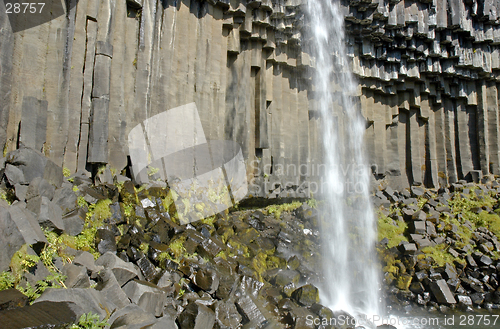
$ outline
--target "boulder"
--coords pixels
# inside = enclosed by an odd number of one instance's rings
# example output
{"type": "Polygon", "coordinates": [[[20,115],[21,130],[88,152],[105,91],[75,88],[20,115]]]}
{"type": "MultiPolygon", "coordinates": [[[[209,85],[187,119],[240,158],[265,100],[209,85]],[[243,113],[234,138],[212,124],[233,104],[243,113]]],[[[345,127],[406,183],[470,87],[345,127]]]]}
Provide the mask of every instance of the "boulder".
{"type": "Polygon", "coordinates": [[[158,276],[158,272],[155,267],[151,262],[146,256],[143,256],[136,261],[137,265],[140,269],[146,280],[150,282],[155,280],[158,276]]]}
{"type": "Polygon", "coordinates": [[[193,283],[201,289],[205,291],[210,294],[214,293],[217,289],[219,285],[219,277],[215,271],[208,269],[201,269],[197,271],[193,279],[193,283]]]}
{"type": "Polygon", "coordinates": [[[2,232],[0,235],[0,248],[3,252],[0,252],[0,272],[8,270],[10,265],[11,259],[17,250],[19,250],[24,243],[24,238],[18,227],[11,217],[10,213],[7,209],[0,207],[0,232],[2,232]]]}
{"type": "Polygon", "coordinates": [[[145,281],[134,280],[129,282],[123,286],[123,291],[127,296],[133,303],[138,304],[140,299],[144,293],[148,292],[152,293],[161,292],[161,290],[154,285],[145,281]]]}
{"type": "Polygon", "coordinates": [[[8,210],[11,218],[15,223],[22,235],[24,240],[23,244],[33,245],[43,243],[47,243],[46,238],[42,231],[38,222],[31,212],[25,209],[25,203],[19,202],[14,205],[10,206],[8,210]]]}
{"type": "Polygon", "coordinates": [[[15,184],[14,187],[16,198],[21,201],[25,201],[26,199],[26,195],[28,190],[28,186],[20,184],[15,184]]]}
{"type": "Polygon", "coordinates": [[[242,318],[237,309],[234,302],[228,301],[217,301],[215,307],[216,322],[221,329],[226,329],[239,328],[242,318]]]}
{"type": "Polygon", "coordinates": [[[129,281],[134,278],[138,277],[142,277],[140,274],[138,269],[132,264],[124,261],[114,254],[110,252],[107,252],[96,260],[95,264],[111,270],[115,276],[120,286],[122,286],[129,281]]]}
{"type": "Polygon", "coordinates": [[[70,211],[63,215],[62,220],[64,224],[64,230],[68,235],[75,236],[79,234],[83,231],[85,220],[85,216],[86,214],[84,210],[80,208],[77,208],[70,211]]]}
{"type": "Polygon", "coordinates": [[[113,312],[116,308],[116,306],[106,299],[99,291],[92,289],[73,288],[67,289],[60,289],[48,288],[34,303],[39,303],[44,301],[61,302],[73,302],[81,308],[83,313],[91,312],[99,315],[101,319],[104,319],[108,314],[113,312]]]}
{"type": "Polygon", "coordinates": [[[56,189],[52,200],[55,203],[63,210],[63,216],[77,208],[77,197],[72,188],[68,187],[62,187],[56,189]]]}
{"type": "Polygon", "coordinates": [[[310,284],[307,284],[295,290],[292,294],[292,298],[302,305],[307,306],[311,306],[316,303],[319,303],[319,293],[318,289],[314,286],[310,284]]]}
{"type": "Polygon", "coordinates": [[[51,200],[54,196],[55,190],[55,186],[51,184],[47,181],[44,179],[40,177],[35,177],[30,183],[27,190],[26,195],[26,200],[28,200],[35,197],[41,196],[46,197],[51,200]]]}
{"type": "Polygon", "coordinates": [[[150,313],[160,318],[163,314],[163,310],[165,301],[165,292],[159,290],[154,292],[144,292],[139,299],[137,305],[142,308],[146,312],[150,313]]]}
{"type": "Polygon", "coordinates": [[[57,187],[61,186],[63,178],[62,168],[56,165],[50,160],[49,160],[41,153],[30,148],[22,147],[7,154],[6,163],[14,166],[21,170],[26,181],[23,184],[27,184],[37,177],[41,177],[50,183],[57,187]]]}
{"type": "Polygon", "coordinates": [[[38,222],[40,226],[49,229],[49,230],[64,231],[65,229],[64,223],[62,217],[62,210],[58,205],[54,203],[48,198],[44,196],[38,196],[30,199],[27,203],[27,208],[34,213],[37,217],[38,222]]]}
{"type": "Polygon", "coordinates": [[[447,304],[453,304],[457,303],[445,280],[442,279],[434,282],[431,282],[429,286],[430,286],[431,291],[436,299],[438,303],[447,304]]]}
{"type": "Polygon", "coordinates": [[[110,253],[116,253],[117,249],[115,238],[115,234],[110,230],[106,228],[99,228],[96,233],[96,239],[95,244],[96,242],[97,249],[101,254],[110,253]]]}
{"type": "Polygon", "coordinates": [[[82,313],[82,309],[73,303],[63,302],[58,302],[42,301],[25,307],[8,310],[0,311],[0,326],[3,328],[13,329],[36,328],[66,328],[77,321],[79,317],[82,313]]]}
{"type": "Polygon", "coordinates": [[[112,271],[108,269],[99,272],[98,276],[99,278],[99,282],[96,288],[99,291],[110,301],[115,304],[119,308],[123,308],[130,304],[130,300],[120,286],[114,275],[112,271]]]}
{"type": "Polygon", "coordinates": [[[177,325],[170,315],[165,315],[159,319],[154,325],[149,328],[150,329],[178,329],[178,327],[177,325]]]}
{"type": "Polygon", "coordinates": [[[245,323],[250,323],[249,327],[261,328],[265,325],[267,321],[263,314],[252,299],[248,296],[245,296],[238,299],[236,303],[239,311],[242,315],[244,317],[245,323]]]}
{"type": "Polygon", "coordinates": [[[23,294],[17,289],[12,288],[0,291],[0,311],[23,307],[28,303],[28,297],[23,294]]]}
{"type": "Polygon", "coordinates": [[[66,276],[65,285],[69,288],[90,288],[90,280],[88,276],[86,267],[73,264],[69,263],[64,266],[62,270],[62,274],[66,276]]]}
{"type": "Polygon", "coordinates": [[[146,312],[137,305],[132,304],[123,308],[112,314],[108,322],[110,325],[110,329],[121,328],[133,329],[148,328],[148,326],[155,324],[157,322],[156,318],[153,314],[146,312]]]}
{"type": "Polygon", "coordinates": [[[27,184],[29,183],[27,179],[25,178],[23,173],[22,170],[13,165],[9,164],[6,164],[4,172],[5,177],[6,177],[9,184],[13,186],[17,185],[18,184],[27,184]]]}
{"type": "Polygon", "coordinates": [[[204,305],[200,305],[191,301],[178,317],[179,329],[198,329],[213,328],[215,321],[215,313],[211,309],[204,305]]]}

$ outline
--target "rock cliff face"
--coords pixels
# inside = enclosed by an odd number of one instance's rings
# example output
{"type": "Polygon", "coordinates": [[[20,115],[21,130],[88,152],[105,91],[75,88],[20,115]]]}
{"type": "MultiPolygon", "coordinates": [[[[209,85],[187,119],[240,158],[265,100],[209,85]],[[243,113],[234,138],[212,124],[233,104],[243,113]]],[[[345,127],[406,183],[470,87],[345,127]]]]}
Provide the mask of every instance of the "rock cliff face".
{"type": "MultiPolygon", "coordinates": [[[[304,182],[315,181],[321,159],[320,133],[311,82],[315,60],[308,55],[305,18],[301,8],[303,0],[166,0],[162,1],[144,0],[69,0],[68,13],[32,28],[13,33],[4,10],[0,12],[0,144],[7,152],[22,144],[41,150],[56,163],[74,171],[105,163],[119,170],[127,165],[129,131],[149,117],[169,109],[192,102],[196,103],[207,139],[227,139],[237,141],[242,147],[253,196],[309,196],[310,190],[304,182]]],[[[422,183],[431,186],[454,182],[469,175],[500,174],[499,118],[498,114],[500,58],[500,1],[452,0],[365,0],[340,2],[345,14],[352,68],[359,81],[359,104],[367,121],[367,143],[373,170],[377,178],[386,178],[391,185],[400,186],[422,183]]]]}

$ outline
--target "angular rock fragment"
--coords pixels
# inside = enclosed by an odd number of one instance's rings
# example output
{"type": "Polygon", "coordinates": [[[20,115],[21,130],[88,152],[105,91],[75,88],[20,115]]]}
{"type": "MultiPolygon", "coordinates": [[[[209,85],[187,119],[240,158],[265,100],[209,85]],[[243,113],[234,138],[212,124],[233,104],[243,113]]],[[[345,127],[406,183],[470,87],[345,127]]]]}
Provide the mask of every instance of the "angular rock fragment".
{"type": "Polygon", "coordinates": [[[24,238],[18,227],[11,217],[10,213],[7,209],[0,207],[0,232],[2,232],[0,235],[0,272],[8,270],[12,258],[16,251],[19,250],[24,243],[24,238]]]}
{"type": "Polygon", "coordinates": [[[215,321],[215,313],[211,309],[204,305],[200,305],[195,303],[191,303],[187,305],[187,306],[178,317],[179,329],[198,329],[213,328],[215,321]]]}
{"type": "Polygon", "coordinates": [[[73,303],[42,301],[25,307],[8,310],[0,311],[0,326],[3,328],[15,329],[34,328],[65,328],[76,322],[83,310],[73,303]]]}
{"type": "Polygon", "coordinates": [[[430,284],[430,288],[432,292],[438,303],[445,304],[453,304],[457,303],[445,280],[437,280],[439,281],[431,282],[430,284]]]}
{"type": "Polygon", "coordinates": [[[104,268],[111,269],[117,280],[121,287],[127,282],[132,279],[140,276],[137,268],[131,263],[124,262],[124,261],[114,254],[110,252],[107,252],[96,260],[95,264],[99,266],[103,266],[104,268]]]}
{"type": "Polygon", "coordinates": [[[292,298],[293,298],[302,305],[307,306],[311,306],[316,303],[319,303],[319,292],[317,288],[310,284],[307,284],[295,290],[292,294],[292,298]]]}

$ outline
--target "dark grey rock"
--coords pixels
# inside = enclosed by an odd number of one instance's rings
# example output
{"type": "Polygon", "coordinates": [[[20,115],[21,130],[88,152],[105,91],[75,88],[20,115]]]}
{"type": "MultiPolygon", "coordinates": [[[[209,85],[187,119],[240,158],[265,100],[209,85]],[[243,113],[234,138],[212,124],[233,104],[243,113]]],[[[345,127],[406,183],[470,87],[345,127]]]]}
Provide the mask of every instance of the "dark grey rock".
{"type": "Polygon", "coordinates": [[[58,166],[50,160],[47,160],[44,170],[43,177],[45,180],[56,187],[60,187],[62,185],[64,177],[63,174],[62,168],[58,166]]]}
{"type": "Polygon", "coordinates": [[[81,308],[73,303],[45,301],[43,302],[38,302],[32,305],[24,307],[8,310],[0,311],[0,326],[3,328],[15,329],[28,328],[66,328],[77,321],[82,312],[81,308]]]}
{"type": "Polygon", "coordinates": [[[84,227],[85,219],[86,214],[84,210],[80,208],[77,208],[68,212],[62,216],[62,220],[64,224],[64,230],[68,235],[75,236],[81,233],[84,227]]]}
{"type": "Polygon", "coordinates": [[[99,291],[92,289],[73,288],[69,289],[57,289],[49,288],[34,302],[37,303],[44,301],[65,302],[72,302],[82,308],[85,313],[91,312],[100,315],[101,320],[107,316],[108,312],[111,313],[116,309],[116,306],[106,299],[104,297],[99,291]]]}
{"type": "MultiPolygon", "coordinates": [[[[26,147],[22,147],[18,149],[8,153],[7,156],[6,163],[15,166],[22,171],[25,181],[23,184],[28,184],[36,177],[43,177],[44,175],[45,167],[48,161],[43,154],[34,150],[26,147]]],[[[7,164],[6,169],[7,171],[7,164]]]]}
{"type": "Polygon", "coordinates": [[[177,325],[170,315],[165,315],[159,319],[154,325],[149,328],[151,329],[178,329],[178,327],[177,325]]]}
{"type": "Polygon", "coordinates": [[[245,296],[238,299],[236,305],[240,313],[244,316],[245,320],[251,323],[255,327],[259,328],[265,324],[267,320],[257,306],[253,300],[249,296],[245,296]]]}
{"type": "Polygon", "coordinates": [[[26,199],[26,195],[28,190],[28,186],[20,184],[15,184],[14,187],[16,198],[21,201],[25,201],[26,199]]]}
{"type": "Polygon", "coordinates": [[[198,329],[213,328],[215,321],[215,313],[211,309],[204,305],[200,305],[195,303],[191,303],[187,305],[187,306],[178,317],[179,329],[198,329]]]}
{"type": "Polygon", "coordinates": [[[292,294],[292,298],[293,298],[299,303],[302,305],[307,306],[311,306],[316,303],[319,303],[319,293],[318,289],[314,286],[310,284],[307,284],[295,290],[292,294]]]}
{"type": "Polygon", "coordinates": [[[66,276],[65,285],[69,288],[88,288],[91,286],[89,277],[88,276],[86,267],[73,264],[65,264],[62,270],[62,274],[66,276]]]}
{"type": "Polygon", "coordinates": [[[36,177],[30,182],[26,195],[26,199],[28,200],[35,197],[39,196],[43,196],[46,197],[51,200],[54,196],[55,190],[55,186],[51,184],[47,181],[44,179],[40,177],[36,177]]]}
{"type": "Polygon", "coordinates": [[[25,243],[29,245],[33,245],[39,243],[47,243],[46,238],[41,229],[35,217],[31,213],[31,212],[22,207],[26,205],[20,202],[16,204],[9,207],[9,211],[11,219],[15,222],[17,227],[21,233],[23,237],[25,243]]]}
{"type": "Polygon", "coordinates": [[[99,228],[96,233],[96,243],[99,253],[104,254],[108,252],[116,253],[117,249],[115,238],[115,234],[110,230],[105,228],[99,228]]]}
{"type": "Polygon", "coordinates": [[[77,208],[77,197],[73,191],[72,188],[68,187],[60,187],[62,188],[57,188],[54,193],[54,196],[52,200],[54,202],[61,207],[62,211],[63,211],[63,215],[77,208]]]}
{"type": "Polygon", "coordinates": [[[472,300],[469,296],[463,295],[457,295],[457,301],[459,305],[464,306],[472,306],[473,304],[472,300]]]}
{"type": "Polygon", "coordinates": [[[10,214],[8,210],[4,208],[0,207],[0,232],[2,232],[0,235],[0,250],[3,250],[0,253],[0,272],[8,270],[12,258],[16,251],[20,249],[25,242],[22,234],[18,228],[16,224],[12,219],[10,214]]]}
{"type": "Polygon", "coordinates": [[[417,220],[412,222],[409,228],[411,233],[419,234],[423,234],[426,233],[426,222],[424,221],[417,220]]]}
{"type": "Polygon", "coordinates": [[[38,196],[30,199],[27,203],[27,208],[31,211],[36,214],[39,225],[50,230],[64,231],[65,229],[64,223],[62,219],[62,211],[60,207],[56,204],[51,201],[46,197],[42,196],[38,196]]]}
{"type": "Polygon", "coordinates": [[[28,182],[24,175],[23,171],[17,167],[11,164],[7,163],[5,167],[5,169],[4,173],[10,185],[15,186],[13,185],[20,184],[28,184],[28,182]]]}
{"type": "Polygon", "coordinates": [[[300,279],[300,273],[297,271],[291,270],[285,269],[287,270],[280,270],[275,277],[273,281],[277,285],[282,287],[290,283],[297,285],[300,279]]]}
{"type": "Polygon", "coordinates": [[[219,277],[216,272],[209,269],[208,270],[202,269],[198,270],[196,274],[193,279],[193,283],[200,288],[210,294],[214,293],[217,289],[219,285],[219,277]]]}
{"type": "Polygon", "coordinates": [[[146,312],[136,305],[130,304],[111,315],[110,320],[109,318],[108,323],[110,323],[110,329],[121,328],[133,329],[146,328],[150,325],[152,325],[157,322],[156,318],[153,314],[146,312]]]}
{"type": "Polygon", "coordinates": [[[159,291],[151,292],[147,291],[142,294],[137,304],[140,307],[145,311],[149,313],[153,314],[157,317],[161,317],[163,315],[163,311],[165,300],[165,292],[159,291]]]}
{"type": "Polygon", "coordinates": [[[406,244],[401,244],[399,247],[400,251],[406,254],[413,254],[417,251],[417,247],[415,243],[404,243],[406,244]]]}
{"type": "Polygon", "coordinates": [[[81,251],[73,260],[73,264],[85,266],[84,267],[89,271],[97,273],[104,268],[101,266],[96,266],[94,258],[94,256],[90,253],[86,251],[81,251]]]}
{"type": "Polygon", "coordinates": [[[11,288],[1,291],[0,292],[0,311],[23,307],[29,302],[28,297],[26,296],[18,290],[13,288],[11,288]]]}
{"type": "Polygon", "coordinates": [[[230,329],[239,327],[240,323],[241,323],[242,319],[241,315],[239,314],[234,302],[228,301],[217,301],[215,306],[215,310],[216,320],[217,323],[221,329],[230,329]]]}
{"type": "Polygon", "coordinates": [[[151,282],[152,281],[157,277],[158,273],[154,265],[149,260],[145,255],[137,260],[137,265],[140,269],[146,280],[151,282]]]}
{"type": "Polygon", "coordinates": [[[431,282],[429,286],[431,290],[438,303],[447,304],[453,304],[457,303],[445,280],[437,280],[439,281],[431,282]]]}
{"type": "Polygon", "coordinates": [[[129,298],[121,288],[112,271],[108,269],[99,272],[98,276],[99,278],[99,282],[96,288],[98,290],[109,300],[119,308],[123,308],[130,304],[129,298]]]}
{"type": "Polygon", "coordinates": [[[133,303],[138,304],[140,299],[144,293],[148,292],[153,293],[162,292],[156,286],[150,283],[143,281],[134,280],[129,282],[122,288],[124,292],[133,303]]]}
{"type": "Polygon", "coordinates": [[[121,287],[122,286],[129,281],[137,277],[140,277],[139,270],[132,263],[128,263],[122,260],[117,256],[111,252],[107,252],[96,260],[95,264],[99,266],[103,266],[104,268],[111,269],[117,280],[121,287]]]}

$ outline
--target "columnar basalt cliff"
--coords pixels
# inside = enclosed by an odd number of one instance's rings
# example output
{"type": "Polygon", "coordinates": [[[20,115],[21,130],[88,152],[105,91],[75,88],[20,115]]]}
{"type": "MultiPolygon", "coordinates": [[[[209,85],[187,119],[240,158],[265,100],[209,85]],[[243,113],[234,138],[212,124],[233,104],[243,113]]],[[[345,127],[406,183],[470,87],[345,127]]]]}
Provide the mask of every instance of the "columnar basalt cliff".
{"type": "MultiPolygon", "coordinates": [[[[315,181],[321,168],[321,143],[311,78],[315,63],[308,50],[307,30],[302,9],[304,0],[167,0],[163,1],[143,0],[70,0],[67,14],[32,28],[13,33],[5,11],[0,11],[0,143],[6,152],[22,144],[42,151],[56,163],[74,171],[105,163],[119,170],[127,166],[129,130],[149,117],[180,105],[196,102],[207,139],[231,139],[242,145],[249,178],[254,179],[250,193],[255,196],[309,196],[311,191],[304,182],[315,181]]],[[[499,92],[500,52],[500,1],[458,0],[365,0],[343,2],[352,68],[359,81],[359,105],[367,121],[367,145],[375,177],[395,186],[419,185],[436,186],[490,173],[500,174],[499,92]]]]}

